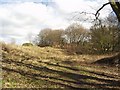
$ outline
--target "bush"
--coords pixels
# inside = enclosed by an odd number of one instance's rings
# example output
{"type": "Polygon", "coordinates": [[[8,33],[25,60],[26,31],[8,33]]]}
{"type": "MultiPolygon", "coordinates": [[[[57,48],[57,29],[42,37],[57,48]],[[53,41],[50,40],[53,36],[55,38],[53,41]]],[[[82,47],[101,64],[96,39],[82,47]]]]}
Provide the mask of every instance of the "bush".
{"type": "Polygon", "coordinates": [[[33,46],[33,44],[31,43],[23,43],[22,46],[33,46]]]}

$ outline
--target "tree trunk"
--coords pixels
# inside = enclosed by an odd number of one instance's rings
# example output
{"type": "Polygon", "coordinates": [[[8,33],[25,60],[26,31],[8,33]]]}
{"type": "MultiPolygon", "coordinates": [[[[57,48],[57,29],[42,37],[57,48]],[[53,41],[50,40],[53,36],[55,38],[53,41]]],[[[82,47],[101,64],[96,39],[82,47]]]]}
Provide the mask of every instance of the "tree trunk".
{"type": "MultiPolygon", "coordinates": [[[[115,0],[109,0],[111,6],[116,15],[118,19],[119,24],[118,22],[119,25],[120,23],[120,2],[119,2],[115,0]]],[[[115,60],[117,59],[118,60],[118,64],[120,64],[120,53],[119,51],[118,55],[114,56],[115,60]]]]}
{"type": "Polygon", "coordinates": [[[110,2],[110,4],[117,17],[119,22],[120,22],[120,2],[116,2],[116,0],[109,0],[110,2]]]}

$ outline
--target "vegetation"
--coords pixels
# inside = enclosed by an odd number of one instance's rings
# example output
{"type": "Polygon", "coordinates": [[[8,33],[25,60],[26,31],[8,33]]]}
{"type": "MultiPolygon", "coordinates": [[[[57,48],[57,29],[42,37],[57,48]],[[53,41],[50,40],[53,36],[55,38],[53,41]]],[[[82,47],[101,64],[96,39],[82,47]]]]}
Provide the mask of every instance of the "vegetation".
{"type": "Polygon", "coordinates": [[[106,53],[119,52],[120,48],[120,30],[119,25],[117,19],[113,13],[108,16],[108,17],[103,20],[101,19],[100,21],[103,23],[97,24],[98,23],[93,24],[93,26],[89,29],[91,30],[87,30],[82,26],[77,23],[74,23],[69,26],[64,30],[59,30],[45,29],[41,30],[39,34],[38,35],[36,43],[39,46],[48,46],[64,48],[65,49],[72,54],[102,54],[106,53]]]}
{"type": "Polygon", "coordinates": [[[96,64],[92,64],[92,62],[94,62],[102,58],[112,56],[110,55],[68,55],[63,49],[59,49],[50,47],[39,47],[35,46],[31,47],[10,45],[3,44],[2,51],[3,58],[2,63],[2,72],[3,80],[2,82],[3,88],[45,88],[70,89],[91,88],[95,88],[102,89],[100,88],[118,89],[120,88],[119,83],[120,75],[119,77],[117,67],[113,66],[112,67],[108,66],[100,65],[96,64]]]}
{"type": "Polygon", "coordinates": [[[56,46],[61,44],[62,42],[62,38],[61,38],[63,30],[54,30],[47,28],[42,30],[41,30],[39,34],[38,35],[38,36],[35,42],[38,46],[52,46],[55,45],[53,46],[57,45],[56,46]]]}
{"type": "Polygon", "coordinates": [[[3,88],[46,88],[69,89],[67,90],[84,88],[105,89],[120,89],[120,84],[119,86],[120,80],[119,72],[118,68],[120,64],[120,8],[120,3],[116,2],[114,2],[115,0],[112,2],[107,3],[110,4],[115,14],[111,14],[107,17],[103,19],[99,19],[97,16],[101,8],[97,11],[96,16],[96,22],[94,22],[92,27],[89,30],[77,23],[74,23],[69,26],[64,30],[60,29],[53,30],[49,28],[42,29],[39,33],[34,41],[36,45],[31,44],[31,34],[28,35],[28,36],[30,43],[25,43],[21,46],[19,46],[15,45],[15,41],[13,39],[11,44],[0,43],[2,47],[1,51],[2,53],[2,75],[3,79],[1,83],[3,88]]]}
{"type": "Polygon", "coordinates": [[[107,25],[106,23],[103,23],[100,25],[95,26],[91,28],[91,41],[94,48],[95,51],[96,49],[96,52],[102,53],[115,52],[120,50],[120,46],[119,48],[120,44],[119,41],[120,37],[119,39],[120,35],[120,30],[117,20],[116,22],[116,17],[112,15],[112,19],[111,16],[111,15],[106,19],[105,20],[107,21],[107,25]]]}
{"type": "Polygon", "coordinates": [[[33,44],[31,43],[23,43],[22,46],[33,46],[33,44]]]}

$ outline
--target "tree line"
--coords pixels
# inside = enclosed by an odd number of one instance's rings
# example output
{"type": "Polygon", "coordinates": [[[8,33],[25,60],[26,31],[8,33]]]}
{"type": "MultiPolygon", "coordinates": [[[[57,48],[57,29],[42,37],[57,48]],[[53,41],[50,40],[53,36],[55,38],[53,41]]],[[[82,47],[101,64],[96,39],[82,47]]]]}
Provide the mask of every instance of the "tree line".
{"type": "Polygon", "coordinates": [[[35,44],[41,47],[49,46],[53,47],[57,47],[60,48],[65,49],[72,54],[102,54],[114,52],[119,52],[120,48],[120,26],[117,20],[117,18],[114,14],[110,14],[109,16],[103,19],[101,19],[99,23],[95,21],[89,30],[87,29],[81,25],[77,23],[74,23],[68,26],[65,30],[61,29],[57,29],[55,30],[48,28],[42,29],[37,36],[35,40],[35,44]]]}

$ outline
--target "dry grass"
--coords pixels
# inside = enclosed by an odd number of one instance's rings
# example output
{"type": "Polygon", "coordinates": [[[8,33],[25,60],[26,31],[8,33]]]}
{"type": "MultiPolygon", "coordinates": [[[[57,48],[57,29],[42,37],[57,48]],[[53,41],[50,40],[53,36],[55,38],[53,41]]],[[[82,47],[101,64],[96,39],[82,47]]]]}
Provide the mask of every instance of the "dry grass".
{"type": "Polygon", "coordinates": [[[108,55],[68,55],[63,51],[65,50],[50,47],[46,47],[42,48],[36,46],[32,46],[26,47],[28,46],[23,46],[9,45],[3,44],[2,51],[3,60],[2,61],[2,65],[3,73],[2,71],[3,77],[3,88],[67,88],[71,89],[86,88],[106,88],[119,89],[120,87],[118,84],[120,79],[119,75],[118,74],[117,67],[99,66],[100,65],[91,64],[91,62],[93,62],[99,59],[110,56],[108,55]]]}

